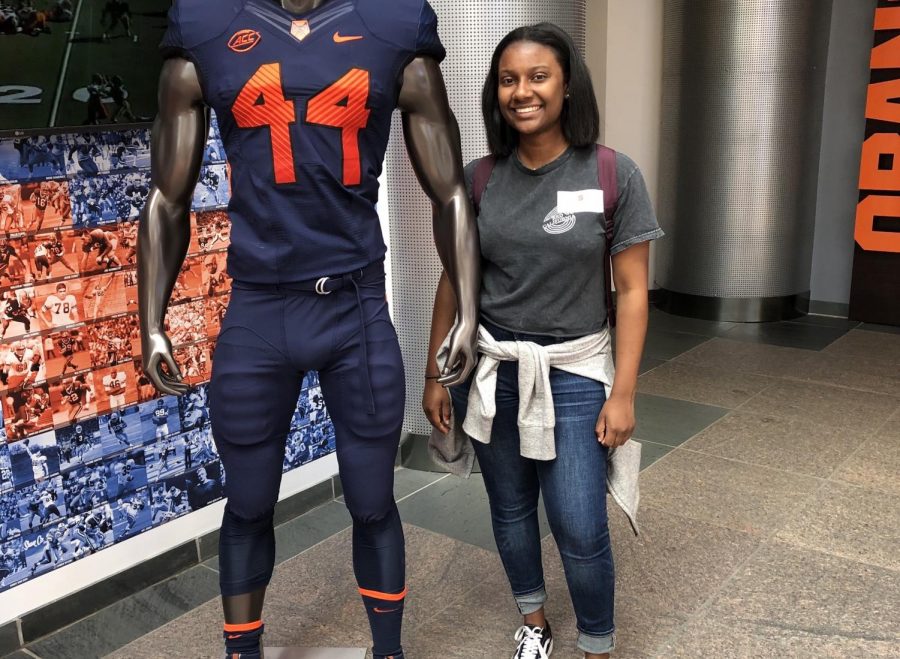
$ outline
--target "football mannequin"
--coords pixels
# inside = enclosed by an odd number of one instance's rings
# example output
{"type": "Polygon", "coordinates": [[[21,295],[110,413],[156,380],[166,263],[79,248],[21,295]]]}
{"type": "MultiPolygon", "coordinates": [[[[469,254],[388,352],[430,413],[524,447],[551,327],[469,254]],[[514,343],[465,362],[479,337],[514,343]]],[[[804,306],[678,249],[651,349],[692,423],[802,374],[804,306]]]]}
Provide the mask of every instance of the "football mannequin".
{"type": "Polygon", "coordinates": [[[140,220],[138,247],[139,306],[144,370],[160,392],[179,395],[186,392],[164,326],[165,310],[185,257],[190,237],[189,212],[206,145],[210,107],[215,108],[231,171],[229,275],[234,279],[232,298],[218,338],[209,393],[213,432],[227,476],[228,500],[219,545],[227,656],[258,657],[264,595],[274,562],[272,518],[290,420],[304,372],[317,370],[337,434],[337,453],[348,508],[353,518],[354,569],[372,629],[375,657],[401,658],[400,625],[406,589],[402,529],[392,494],[393,467],[403,415],[404,381],[397,342],[384,300],[383,243],[374,205],[393,109],[400,107],[409,156],[422,187],[434,204],[433,226],[437,250],[460,304],[444,384],[464,382],[474,366],[480,272],[476,221],[464,185],[458,127],[451,113],[438,63],[444,56],[433,11],[425,0],[228,0],[212,4],[201,0],[176,0],[169,15],[152,146],[152,187],[140,220]]]}

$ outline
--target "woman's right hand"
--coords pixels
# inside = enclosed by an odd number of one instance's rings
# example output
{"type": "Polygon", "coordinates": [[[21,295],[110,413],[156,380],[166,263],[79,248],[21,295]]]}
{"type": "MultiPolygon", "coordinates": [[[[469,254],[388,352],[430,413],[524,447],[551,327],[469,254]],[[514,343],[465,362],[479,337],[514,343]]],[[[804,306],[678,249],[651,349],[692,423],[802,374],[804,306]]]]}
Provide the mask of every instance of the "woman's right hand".
{"type": "Polygon", "coordinates": [[[445,434],[450,431],[451,402],[448,390],[436,381],[438,380],[426,380],[422,403],[423,409],[431,425],[440,432],[445,434]]]}

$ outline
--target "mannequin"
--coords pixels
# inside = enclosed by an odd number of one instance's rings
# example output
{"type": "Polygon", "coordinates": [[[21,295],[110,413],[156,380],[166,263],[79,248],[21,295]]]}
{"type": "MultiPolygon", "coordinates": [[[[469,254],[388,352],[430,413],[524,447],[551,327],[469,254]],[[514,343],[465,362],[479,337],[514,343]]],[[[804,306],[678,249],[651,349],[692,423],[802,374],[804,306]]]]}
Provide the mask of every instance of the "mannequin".
{"type": "MultiPolygon", "coordinates": [[[[235,380],[230,374],[242,355],[267,350],[271,341],[247,348],[238,342],[253,341],[268,328],[249,328],[256,304],[317,305],[286,320],[288,342],[295,332],[305,336],[292,350],[302,352],[323,337],[315,322],[345,304],[348,332],[361,325],[360,350],[351,351],[355,369],[328,390],[328,359],[319,367],[327,404],[332,408],[345,493],[363,467],[390,488],[403,406],[402,364],[386,377],[378,359],[399,360],[395,336],[382,338],[383,322],[367,324],[369,315],[387,319],[384,302],[366,291],[384,283],[375,246],[376,263],[332,266],[328,261],[342,258],[341,243],[334,249],[320,227],[348,225],[355,237],[370,219],[370,180],[384,156],[384,144],[368,135],[381,129],[394,106],[401,108],[408,153],[420,183],[434,205],[433,228],[437,250],[459,302],[458,321],[451,340],[451,355],[441,381],[448,386],[465,381],[475,364],[480,259],[474,213],[464,187],[459,131],[449,106],[438,62],[443,53],[433,28],[436,20],[425,0],[398,0],[386,6],[381,0],[228,0],[215,10],[224,16],[221,36],[193,15],[202,10],[201,0],[175,0],[163,46],[166,56],[159,82],[159,111],[152,134],[152,188],[141,216],[138,245],[139,311],[144,371],[159,391],[177,396],[187,392],[164,329],[165,312],[190,239],[189,212],[193,189],[199,176],[209,123],[209,106],[216,108],[232,170],[233,200],[229,209],[234,226],[228,270],[236,282],[214,359],[211,388],[213,428],[227,476],[229,505],[224,519],[219,561],[238,561],[230,571],[243,581],[240,555],[254,561],[253,570],[270,575],[275,556],[268,497],[263,515],[230,513],[250,491],[268,488],[263,475],[242,473],[242,464],[257,464],[258,455],[241,452],[278,441],[279,429],[261,438],[244,436],[225,420],[244,399],[224,401],[238,385],[250,381],[266,387],[266,378],[235,380]],[[304,54],[327,49],[328,56],[308,65],[310,77],[346,53],[349,61],[339,70],[378,78],[380,57],[405,58],[396,80],[382,74],[383,95],[373,97],[354,80],[317,106],[322,94],[291,90],[291,76],[305,65],[304,54]],[[307,264],[295,255],[259,262],[281,268],[267,280],[264,266],[247,267],[261,246],[241,243],[243,232],[270,226],[275,238],[260,248],[271,251],[315,248],[309,260],[321,260],[317,270],[298,275],[307,264]],[[303,140],[315,141],[317,150],[342,147],[343,187],[333,182],[342,173],[335,159],[323,184],[322,165],[307,166],[312,148],[297,158],[303,140]],[[257,73],[275,73],[243,100],[245,90],[216,91],[239,76],[238,85],[251,76],[236,68],[266,54],[257,73]],[[320,205],[337,213],[359,201],[360,219],[342,216],[309,231],[303,225],[320,205]],[[248,218],[242,195],[271,193],[280,205],[286,189],[299,200],[296,208],[258,204],[248,218]],[[340,202],[309,200],[311,181],[300,176],[307,172],[340,202]],[[376,439],[357,437],[382,424],[386,429],[377,439],[380,460],[349,455],[351,451],[375,451],[376,439]],[[382,43],[405,40],[418,20],[417,45],[395,53],[382,43]],[[264,50],[275,44],[286,52],[281,69],[264,50]],[[359,401],[342,421],[341,399],[359,394],[359,401]],[[275,170],[271,188],[260,190],[259,177],[275,170]],[[235,70],[217,70],[219,59],[235,62],[235,70]],[[236,27],[251,36],[236,43],[236,27]],[[368,391],[356,392],[356,381],[368,382],[368,391]],[[289,32],[299,43],[286,50],[289,32]],[[352,62],[353,48],[368,48],[352,62]],[[211,57],[203,50],[221,42],[211,57]],[[258,116],[274,106],[280,114],[258,116]],[[390,407],[390,420],[379,421],[390,407]],[[334,115],[347,118],[336,126],[334,115]]],[[[375,510],[367,496],[347,493],[347,504],[354,519],[354,565],[375,638],[375,656],[402,658],[398,635],[404,594],[402,532],[390,490],[375,510]]],[[[267,579],[251,588],[228,583],[223,564],[223,607],[226,624],[228,656],[260,657],[253,638],[237,652],[228,642],[261,619],[267,579]]],[[[248,394],[246,403],[257,417],[280,427],[289,424],[292,408],[274,412],[248,394]]]]}

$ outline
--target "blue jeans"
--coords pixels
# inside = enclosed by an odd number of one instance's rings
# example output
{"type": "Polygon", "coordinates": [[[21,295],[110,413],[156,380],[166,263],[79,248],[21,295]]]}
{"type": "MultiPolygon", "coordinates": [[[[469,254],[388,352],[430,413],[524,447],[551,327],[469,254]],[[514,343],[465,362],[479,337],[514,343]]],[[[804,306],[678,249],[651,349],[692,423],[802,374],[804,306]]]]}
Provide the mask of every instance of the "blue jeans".
{"type": "MultiPolygon", "coordinates": [[[[501,362],[498,372],[496,396],[497,413],[493,424],[490,444],[473,441],[489,499],[495,540],[520,612],[524,615],[540,610],[546,600],[537,509],[539,494],[543,495],[548,520],[561,556],[579,630],[578,647],[585,652],[606,653],[614,648],[614,567],[609,535],[606,501],[606,462],[608,450],[596,439],[595,426],[605,400],[605,390],[602,383],[554,369],[549,372],[556,419],[555,433],[557,458],[551,461],[538,461],[520,457],[517,422],[518,397],[518,362],[501,362]]],[[[484,323],[496,340],[530,341],[544,345],[567,340],[553,337],[515,333],[484,323]]],[[[450,389],[454,414],[460,419],[465,419],[469,386],[468,382],[450,389]]]]}

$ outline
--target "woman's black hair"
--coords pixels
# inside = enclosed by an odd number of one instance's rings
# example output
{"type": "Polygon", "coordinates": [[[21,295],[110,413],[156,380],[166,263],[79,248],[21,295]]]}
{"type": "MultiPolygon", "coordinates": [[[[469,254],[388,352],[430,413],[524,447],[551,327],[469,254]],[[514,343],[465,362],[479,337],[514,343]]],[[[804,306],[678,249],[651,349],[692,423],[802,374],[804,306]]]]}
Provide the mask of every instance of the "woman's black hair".
{"type": "Polygon", "coordinates": [[[517,28],[508,34],[498,45],[494,52],[482,96],[482,108],[488,142],[491,153],[499,158],[509,156],[518,144],[518,132],[508,124],[501,114],[499,103],[499,63],[504,52],[513,43],[525,41],[541,44],[553,50],[563,70],[569,98],[564,101],[560,120],[565,138],[574,147],[583,147],[595,144],[599,140],[600,114],[589,71],[573,40],[567,32],[552,23],[545,22],[534,25],[517,28]]]}

